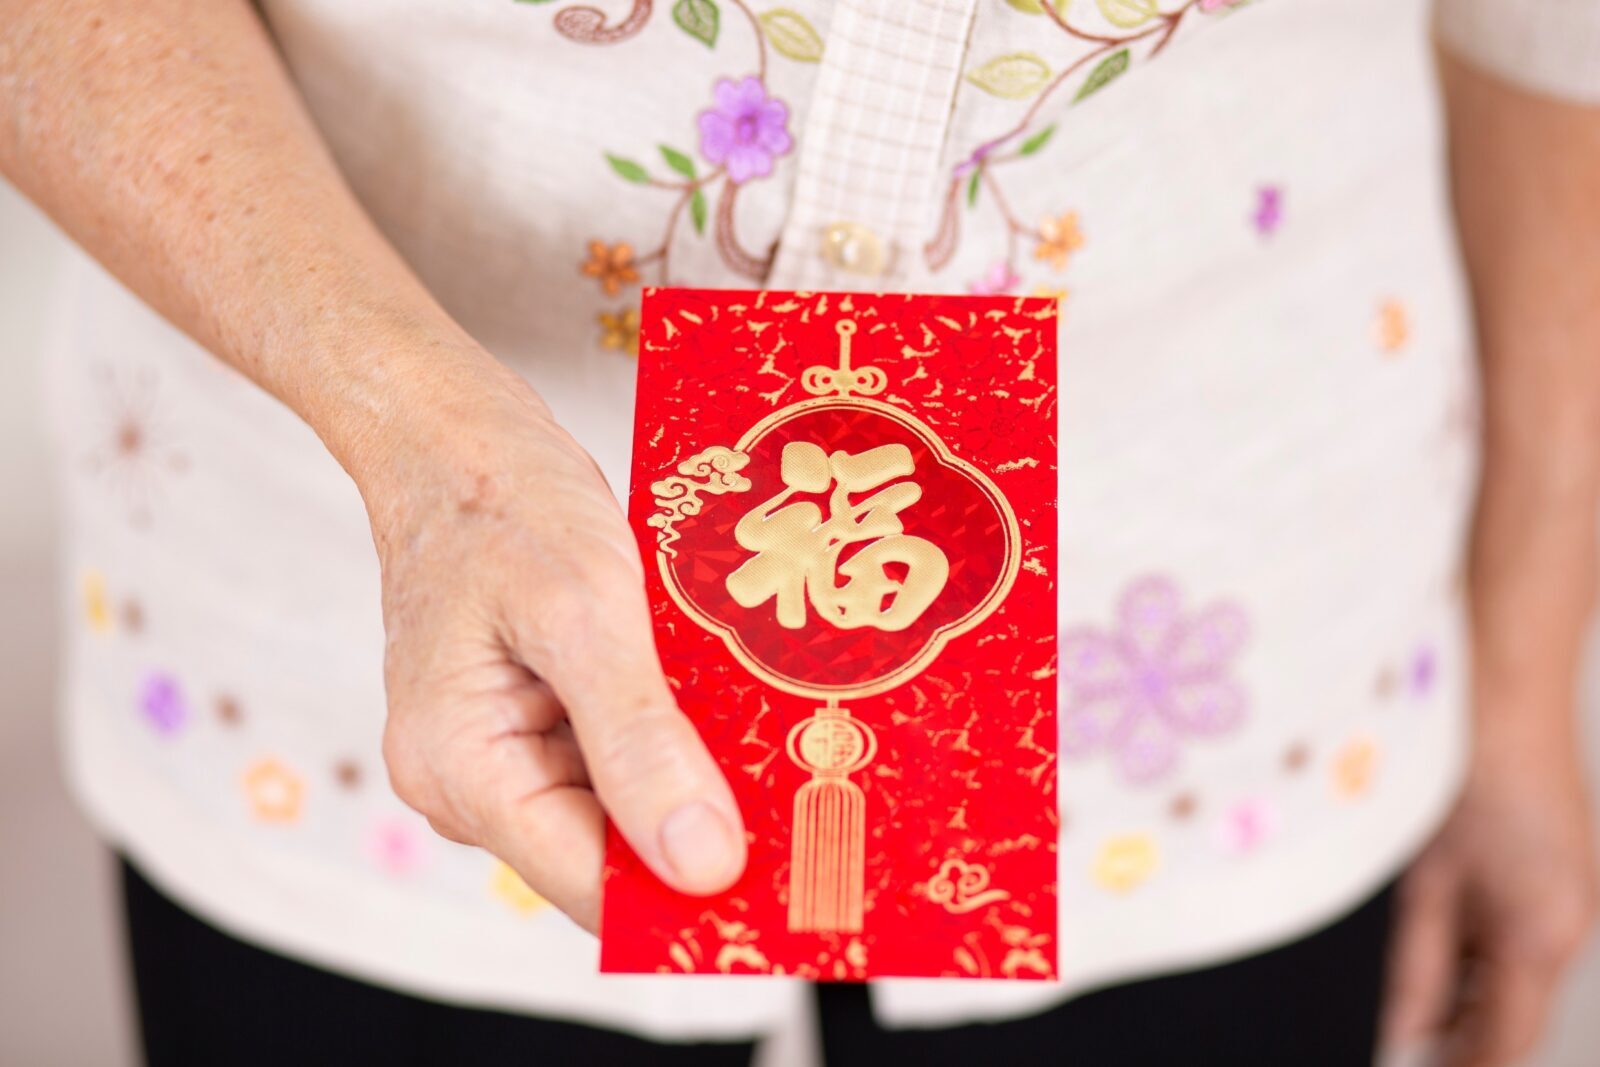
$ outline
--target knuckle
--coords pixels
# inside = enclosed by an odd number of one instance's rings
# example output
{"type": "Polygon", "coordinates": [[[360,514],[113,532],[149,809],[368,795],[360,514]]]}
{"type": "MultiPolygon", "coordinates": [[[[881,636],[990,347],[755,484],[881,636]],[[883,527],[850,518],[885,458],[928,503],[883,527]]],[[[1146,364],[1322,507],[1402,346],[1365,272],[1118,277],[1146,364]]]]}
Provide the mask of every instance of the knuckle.
{"type": "Polygon", "coordinates": [[[1593,920],[1593,909],[1583,897],[1575,894],[1552,894],[1537,911],[1520,940],[1521,955],[1531,962],[1546,966],[1561,965],[1572,958],[1585,941],[1593,920]]]}
{"type": "Polygon", "coordinates": [[[464,845],[473,845],[477,843],[471,836],[466,829],[455,821],[444,817],[428,817],[427,822],[434,833],[443,838],[454,843],[464,845]]]}
{"type": "Polygon", "coordinates": [[[603,788],[613,795],[656,791],[674,781],[690,781],[694,774],[693,763],[695,755],[692,730],[677,710],[659,709],[629,716],[627,721],[607,728],[591,761],[591,771],[604,781],[603,788]]]}
{"type": "Polygon", "coordinates": [[[404,803],[425,816],[431,817],[438,812],[436,783],[420,746],[414,742],[411,732],[395,725],[391,718],[391,724],[385,729],[382,741],[382,753],[392,791],[404,803]]]}

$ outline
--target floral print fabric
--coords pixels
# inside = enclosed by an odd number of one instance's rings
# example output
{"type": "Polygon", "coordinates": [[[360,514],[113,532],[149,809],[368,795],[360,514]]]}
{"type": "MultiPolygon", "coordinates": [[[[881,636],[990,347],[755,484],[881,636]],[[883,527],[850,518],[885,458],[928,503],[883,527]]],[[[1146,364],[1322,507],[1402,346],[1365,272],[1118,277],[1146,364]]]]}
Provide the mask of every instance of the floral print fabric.
{"type": "MultiPolygon", "coordinates": [[[[838,0],[264,0],[262,9],[313,116],[366,209],[455,316],[542,394],[620,492],[626,489],[640,286],[654,283],[1048,294],[1063,300],[1059,592],[1061,986],[881,983],[874,1007],[892,1025],[937,1025],[1025,1013],[1097,984],[1228,957],[1317,924],[1395,872],[1447,806],[1460,767],[1463,653],[1454,575],[1472,478],[1475,399],[1466,329],[1440,190],[1422,0],[1072,0],[838,0]]],[[[359,498],[311,432],[91,271],[52,367],[71,540],[68,747],[76,793],[99,825],[181,899],[287,953],[428,995],[677,1037],[750,1035],[798,1012],[803,992],[784,983],[598,978],[591,941],[487,854],[438,839],[388,792],[381,758],[383,645],[375,564],[359,498]]],[[[750,390],[781,389],[756,360],[750,390]]]]}

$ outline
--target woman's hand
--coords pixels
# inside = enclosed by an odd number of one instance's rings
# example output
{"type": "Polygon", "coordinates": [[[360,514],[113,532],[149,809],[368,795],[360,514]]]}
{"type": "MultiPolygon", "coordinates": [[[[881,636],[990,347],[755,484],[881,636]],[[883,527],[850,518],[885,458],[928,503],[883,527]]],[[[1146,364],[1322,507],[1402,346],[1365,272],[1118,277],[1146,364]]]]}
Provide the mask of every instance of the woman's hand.
{"type": "Polygon", "coordinates": [[[385,746],[394,789],[448,837],[484,846],[511,864],[532,886],[591,930],[596,929],[605,811],[655,872],[684,892],[714,893],[732,883],[743,868],[746,841],[727,785],[669,692],[655,655],[634,541],[598,470],[527,386],[469,341],[378,231],[344,184],[249,0],[0,0],[0,170],[148,303],[306,420],[355,479],[368,506],[383,569],[390,717],[385,746]]]}
{"type": "Polygon", "coordinates": [[[1438,1035],[1444,1062],[1452,1067],[1497,1067],[1515,1063],[1536,1046],[1564,972],[1585,942],[1599,901],[1593,833],[1576,744],[1569,731],[1542,727],[1571,720],[1557,715],[1518,715],[1519,708],[1485,709],[1467,790],[1441,833],[1408,874],[1400,892],[1386,1025],[1391,1041],[1403,1044],[1438,1035]]]}
{"type": "Polygon", "coordinates": [[[361,462],[352,466],[367,502],[382,568],[389,716],[383,751],[395,792],[449,839],[483,847],[512,865],[530,886],[591,931],[597,931],[605,812],[659,877],[684,892],[707,894],[725,889],[743,871],[746,845],[741,820],[728,786],[690,723],[677,708],[656,657],[636,542],[599,470],[523,382],[484,354],[468,352],[442,363],[436,379],[404,386],[430,414],[420,423],[403,418],[385,421],[404,429],[363,443],[361,462]]]}

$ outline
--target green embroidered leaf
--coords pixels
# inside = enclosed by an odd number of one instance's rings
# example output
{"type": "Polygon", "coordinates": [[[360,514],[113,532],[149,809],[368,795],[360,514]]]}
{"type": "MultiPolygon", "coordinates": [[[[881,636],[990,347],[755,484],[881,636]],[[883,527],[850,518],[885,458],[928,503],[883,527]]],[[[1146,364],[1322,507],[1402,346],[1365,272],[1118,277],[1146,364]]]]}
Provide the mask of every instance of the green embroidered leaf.
{"type": "Polygon", "coordinates": [[[982,167],[974,169],[967,185],[966,198],[969,208],[974,207],[977,201],[981,183],[982,167]]]}
{"type": "Polygon", "coordinates": [[[1134,28],[1160,15],[1160,11],[1157,0],[1096,0],[1098,8],[1107,21],[1120,28],[1134,28]]]}
{"type": "Polygon", "coordinates": [[[1047,63],[1037,55],[1026,51],[999,56],[991,59],[966,75],[966,80],[992,95],[1008,99],[1024,99],[1037,93],[1049,79],[1051,71],[1047,63]]]}
{"type": "Polygon", "coordinates": [[[644,167],[634,161],[607,153],[605,157],[612,169],[625,180],[636,183],[646,183],[649,179],[648,173],[644,167]]]}
{"type": "Polygon", "coordinates": [[[672,9],[672,19],[681,29],[710,47],[714,47],[718,33],[720,13],[714,0],[677,0],[672,9]]]}
{"type": "Polygon", "coordinates": [[[1074,97],[1072,103],[1076,103],[1099,90],[1125,72],[1129,65],[1129,51],[1125,48],[1108,56],[1097,64],[1074,97]]]}
{"type": "Polygon", "coordinates": [[[818,33],[803,15],[786,8],[777,8],[760,15],[758,20],[773,48],[782,55],[799,62],[819,62],[823,53],[823,41],[818,33]]]}
{"type": "Polygon", "coordinates": [[[707,202],[700,188],[696,188],[692,194],[689,204],[690,215],[695,229],[698,234],[704,233],[708,213],[707,202]]]}
{"type": "Polygon", "coordinates": [[[662,157],[671,169],[686,178],[693,179],[696,173],[695,166],[691,158],[685,154],[663,144],[659,146],[662,157]]]}
{"type": "Polygon", "coordinates": [[[1056,126],[1052,124],[1025,140],[1019,148],[1019,155],[1024,156],[1032,155],[1041,149],[1051,137],[1056,126]]]}

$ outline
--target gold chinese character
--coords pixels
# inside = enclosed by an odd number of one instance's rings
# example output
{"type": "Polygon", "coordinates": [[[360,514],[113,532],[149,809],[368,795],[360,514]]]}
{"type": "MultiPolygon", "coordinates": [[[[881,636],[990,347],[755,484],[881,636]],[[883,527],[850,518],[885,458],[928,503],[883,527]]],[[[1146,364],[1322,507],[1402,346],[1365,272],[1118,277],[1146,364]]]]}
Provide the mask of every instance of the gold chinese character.
{"type": "Polygon", "coordinates": [[[813,443],[791,442],[783,448],[780,471],[786,489],[745,514],[734,529],[738,545],[757,554],[726,578],[726,588],[737,604],[750,609],[775,596],[777,622],[787,629],[803,628],[806,620],[806,597],[822,618],[841,630],[869,626],[890,632],[906,629],[928,608],[947,582],[950,565],[944,553],[927,539],[906,535],[898,514],[921,498],[922,488],[914,481],[899,481],[856,503],[851,498],[915,473],[910,450],[902,444],[882,445],[854,455],[838,450],[829,455],[813,443]],[[829,493],[826,521],[818,504],[806,501],[785,504],[796,493],[829,493]],[[867,543],[841,561],[846,547],[867,543]]]}

